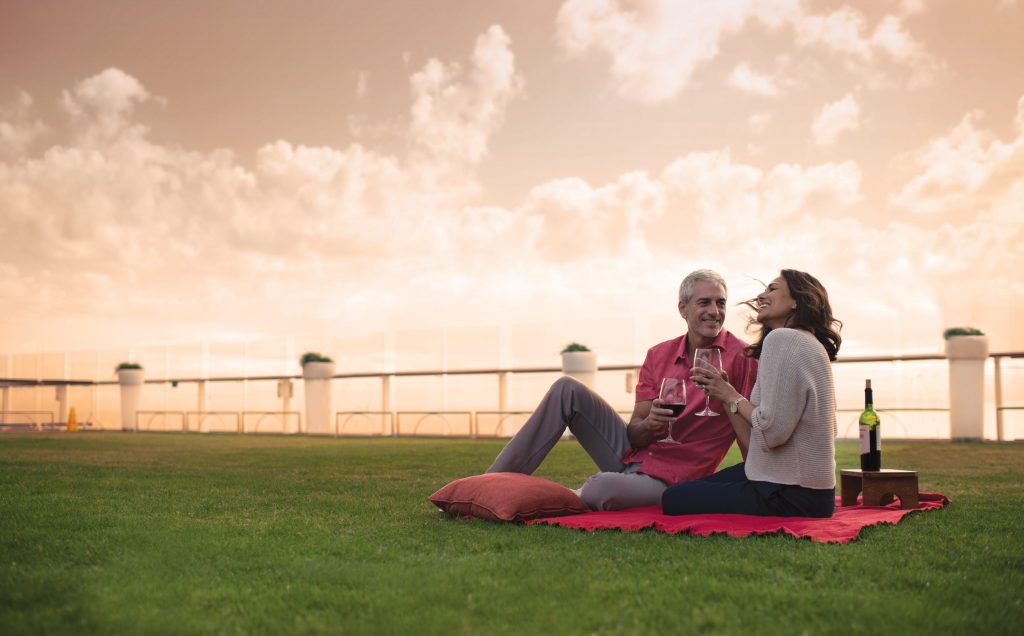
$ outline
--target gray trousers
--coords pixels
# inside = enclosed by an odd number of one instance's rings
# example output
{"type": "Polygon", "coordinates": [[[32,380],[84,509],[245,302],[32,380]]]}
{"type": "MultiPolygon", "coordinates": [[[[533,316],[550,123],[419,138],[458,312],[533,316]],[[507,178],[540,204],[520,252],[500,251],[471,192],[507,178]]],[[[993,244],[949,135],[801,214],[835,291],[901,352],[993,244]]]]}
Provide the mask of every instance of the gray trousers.
{"type": "Polygon", "coordinates": [[[540,465],[567,428],[577,439],[601,471],[588,479],[579,490],[580,497],[592,510],[613,510],[642,506],[658,505],[666,485],[661,481],[637,472],[638,464],[623,465],[621,458],[630,447],[625,422],[609,404],[583,384],[569,377],[562,377],[554,383],[524,426],[501,451],[487,472],[512,472],[532,474],[540,465]]]}

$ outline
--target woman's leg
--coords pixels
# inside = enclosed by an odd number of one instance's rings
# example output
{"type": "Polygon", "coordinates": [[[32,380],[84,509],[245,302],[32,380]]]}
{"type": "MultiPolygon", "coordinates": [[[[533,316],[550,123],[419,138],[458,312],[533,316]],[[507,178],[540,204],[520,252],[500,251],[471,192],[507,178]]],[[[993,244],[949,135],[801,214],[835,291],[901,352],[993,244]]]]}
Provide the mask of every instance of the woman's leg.
{"type": "Polygon", "coordinates": [[[775,513],[781,516],[794,516],[828,518],[833,515],[835,507],[835,489],[822,490],[805,488],[797,486],[786,486],[780,490],[774,502],[781,512],[775,513]]]}
{"type": "Polygon", "coordinates": [[[745,468],[745,462],[741,462],[732,466],[722,469],[710,475],[700,479],[700,481],[727,482],[732,482],[746,479],[745,468]]]}
{"type": "Polygon", "coordinates": [[[765,499],[760,489],[744,475],[731,481],[726,481],[715,479],[721,476],[717,473],[704,479],[682,483],[666,489],[662,496],[662,509],[665,514],[676,515],[711,513],[723,513],[761,515],[769,515],[774,513],[766,511],[765,499]]]}
{"type": "Polygon", "coordinates": [[[827,518],[832,516],[835,504],[834,489],[818,490],[767,482],[749,481],[743,473],[737,474],[738,465],[705,478],[677,485],[667,489],[662,496],[662,509],[665,514],[673,515],[717,513],[745,514],[763,516],[806,517],[827,518]],[[735,477],[731,481],[726,477],[735,477]]]}

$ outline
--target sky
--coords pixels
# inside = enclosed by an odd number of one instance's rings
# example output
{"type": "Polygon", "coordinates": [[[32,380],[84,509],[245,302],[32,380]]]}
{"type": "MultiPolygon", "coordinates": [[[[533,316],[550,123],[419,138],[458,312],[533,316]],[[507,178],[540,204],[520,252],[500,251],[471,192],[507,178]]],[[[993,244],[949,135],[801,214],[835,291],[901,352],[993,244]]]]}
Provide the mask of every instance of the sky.
{"type": "MultiPolygon", "coordinates": [[[[1016,327],[1024,299],[1024,2],[1009,0],[882,0],[860,3],[769,0],[365,1],[180,0],[175,2],[0,0],[0,352],[54,351],[173,343],[542,323],[635,324],[647,346],[683,329],[675,308],[678,283],[692,268],[713,267],[729,280],[731,302],[751,297],[783,267],[809,271],[828,288],[848,354],[940,352],[944,328],[968,324],[988,333],[993,351],[1024,351],[1024,334],[1016,327]]],[[[727,326],[742,333],[746,312],[732,305],[727,326]]]]}

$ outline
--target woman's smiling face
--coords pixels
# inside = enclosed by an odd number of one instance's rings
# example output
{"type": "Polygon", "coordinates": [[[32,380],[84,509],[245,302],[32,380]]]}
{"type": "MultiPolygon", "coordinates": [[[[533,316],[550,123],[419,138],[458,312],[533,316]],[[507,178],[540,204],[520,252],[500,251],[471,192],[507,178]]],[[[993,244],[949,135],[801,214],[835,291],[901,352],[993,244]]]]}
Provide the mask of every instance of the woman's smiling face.
{"type": "Polygon", "coordinates": [[[771,281],[765,290],[757,296],[757,321],[766,327],[774,329],[785,325],[787,320],[796,308],[796,304],[790,293],[789,287],[784,278],[780,276],[771,281]]]}

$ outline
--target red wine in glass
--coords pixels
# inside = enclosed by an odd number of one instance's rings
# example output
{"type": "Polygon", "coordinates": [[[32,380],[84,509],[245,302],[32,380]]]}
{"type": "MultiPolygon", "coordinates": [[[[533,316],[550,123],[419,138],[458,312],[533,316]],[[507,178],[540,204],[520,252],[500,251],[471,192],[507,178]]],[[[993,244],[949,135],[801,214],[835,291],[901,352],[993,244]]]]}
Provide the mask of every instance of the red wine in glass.
{"type": "MultiPolygon", "coordinates": [[[[664,378],[662,382],[660,393],[659,395],[661,408],[665,408],[670,409],[675,417],[679,417],[683,410],[687,401],[686,392],[685,380],[674,378],[664,378]]],[[[672,427],[670,424],[664,438],[656,441],[667,443],[677,444],[680,443],[671,436],[672,427]]]]}
{"type": "Polygon", "coordinates": [[[679,417],[682,413],[685,408],[685,403],[664,403],[660,405],[662,408],[666,408],[672,411],[674,417],[679,417]]]}

